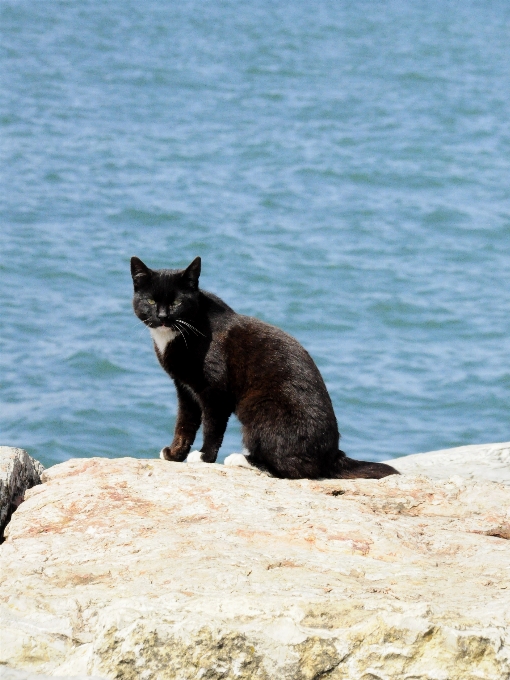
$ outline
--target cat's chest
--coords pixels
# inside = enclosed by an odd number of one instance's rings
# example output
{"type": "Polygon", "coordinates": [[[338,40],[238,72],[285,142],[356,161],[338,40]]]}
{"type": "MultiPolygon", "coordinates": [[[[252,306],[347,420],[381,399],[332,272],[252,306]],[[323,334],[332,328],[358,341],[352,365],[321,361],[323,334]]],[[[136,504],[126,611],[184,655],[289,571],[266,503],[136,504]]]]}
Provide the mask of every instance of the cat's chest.
{"type": "Polygon", "coordinates": [[[210,345],[206,345],[197,341],[192,337],[187,339],[178,332],[166,327],[149,329],[157,351],[160,363],[166,372],[174,379],[178,379],[198,393],[207,386],[213,386],[217,387],[224,384],[226,379],[226,370],[224,358],[214,342],[210,345]]]}
{"type": "Polygon", "coordinates": [[[177,332],[170,328],[166,327],[159,327],[157,328],[150,328],[150,333],[153,340],[158,350],[162,357],[164,356],[168,344],[174,340],[178,334],[177,332]]]}

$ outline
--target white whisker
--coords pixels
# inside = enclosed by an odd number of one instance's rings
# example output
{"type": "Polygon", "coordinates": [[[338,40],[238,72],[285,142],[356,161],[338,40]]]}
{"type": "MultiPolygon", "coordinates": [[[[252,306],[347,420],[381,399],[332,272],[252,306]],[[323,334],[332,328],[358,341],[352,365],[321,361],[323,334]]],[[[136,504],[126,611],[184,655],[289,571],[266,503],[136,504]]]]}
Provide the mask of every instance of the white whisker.
{"type": "MultiPolygon", "coordinates": [[[[179,325],[178,321],[176,319],[175,324],[175,326],[177,329],[181,334],[188,350],[189,350],[189,346],[188,346],[186,338],[184,333],[184,329],[182,329],[179,325]]],[[[174,328],[174,326],[171,327],[174,328]]]]}
{"type": "Polygon", "coordinates": [[[189,328],[196,334],[198,334],[202,336],[202,337],[206,337],[205,335],[191,324],[181,319],[178,319],[179,322],[186,325],[189,328]]]}

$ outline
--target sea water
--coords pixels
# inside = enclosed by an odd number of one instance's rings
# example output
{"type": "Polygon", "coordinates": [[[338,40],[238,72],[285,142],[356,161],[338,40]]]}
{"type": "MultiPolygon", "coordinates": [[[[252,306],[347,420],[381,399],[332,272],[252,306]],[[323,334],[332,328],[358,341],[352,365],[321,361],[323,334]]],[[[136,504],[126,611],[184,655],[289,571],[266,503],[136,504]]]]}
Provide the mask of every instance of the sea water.
{"type": "MultiPolygon", "coordinates": [[[[1,443],[23,447],[47,466],[75,456],[151,457],[171,441],[177,408],[173,384],[157,363],[148,332],[132,314],[129,257],[136,254],[152,267],[183,267],[199,254],[203,260],[202,286],[223,298],[237,311],[277,325],[300,340],[319,365],[333,400],[345,452],[355,457],[377,460],[445,447],[510,439],[510,4],[505,1],[446,0],[272,1],[66,0],[1,0],[0,129],[1,176],[0,215],[0,325],[1,443]]],[[[219,459],[241,447],[240,424],[231,418],[219,459]]]]}

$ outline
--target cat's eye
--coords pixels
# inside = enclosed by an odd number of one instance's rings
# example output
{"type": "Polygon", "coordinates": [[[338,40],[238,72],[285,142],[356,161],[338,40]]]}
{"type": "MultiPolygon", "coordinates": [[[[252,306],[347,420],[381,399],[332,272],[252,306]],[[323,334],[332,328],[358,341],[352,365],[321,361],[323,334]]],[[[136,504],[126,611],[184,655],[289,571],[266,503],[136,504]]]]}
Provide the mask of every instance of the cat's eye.
{"type": "Polygon", "coordinates": [[[155,303],[156,302],[152,299],[148,299],[147,301],[150,305],[154,305],[155,303]]]}

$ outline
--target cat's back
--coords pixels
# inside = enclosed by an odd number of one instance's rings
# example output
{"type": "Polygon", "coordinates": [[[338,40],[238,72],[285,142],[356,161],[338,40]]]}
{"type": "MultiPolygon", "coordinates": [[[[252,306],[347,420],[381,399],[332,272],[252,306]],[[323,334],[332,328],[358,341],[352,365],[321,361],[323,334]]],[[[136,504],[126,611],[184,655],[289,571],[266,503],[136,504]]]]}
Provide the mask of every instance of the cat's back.
{"type": "Polygon", "coordinates": [[[270,405],[273,409],[295,412],[303,417],[304,411],[321,422],[325,419],[337,426],[330,397],[325,384],[315,362],[299,341],[278,327],[255,318],[237,313],[219,298],[207,292],[207,309],[212,335],[212,341],[208,351],[206,363],[211,374],[221,375],[221,382],[235,398],[237,415],[242,420],[243,407],[253,408],[270,405]]]}
{"type": "Polygon", "coordinates": [[[293,337],[278,327],[270,324],[254,317],[236,314],[229,324],[227,341],[231,352],[238,355],[244,361],[250,362],[262,360],[271,364],[278,363],[283,366],[294,361],[307,365],[311,362],[314,366],[313,361],[302,345],[293,337]]]}
{"type": "Polygon", "coordinates": [[[255,318],[237,314],[231,319],[225,339],[225,346],[231,383],[239,397],[258,395],[261,399],[281,400],[292,403],[301,400],[305,393],[311,402],[323,408],[332,408],[328,392],[316,364],[308,353],[298,341],[281,329],[255,318]]]}

